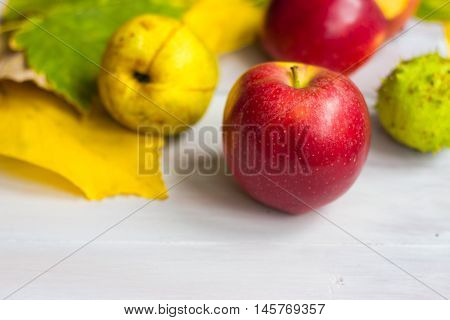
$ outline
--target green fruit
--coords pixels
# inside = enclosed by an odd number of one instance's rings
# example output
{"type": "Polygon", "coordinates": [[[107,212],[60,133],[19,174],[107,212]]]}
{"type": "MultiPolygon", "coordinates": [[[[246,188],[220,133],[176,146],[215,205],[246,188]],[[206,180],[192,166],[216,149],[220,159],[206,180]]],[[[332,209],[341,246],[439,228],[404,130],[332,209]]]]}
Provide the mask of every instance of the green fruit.
{"type": "Polygon", "coordinates": [[[417,14],[418,17],[423,19],[435,21],[450,20],[450,6],[447,0],[422,0],[418,9],[417,14]]]}
{"type": "Polygon", "coordinates": [[[379,91],[379,99],[376,107],[382,125],[391,136],[399,142],[422,152],[439,152],[442,148],[450,146],[450,60],[441,57],[437,54],[430,54],[401,63],[384,82],[379,91]]]}

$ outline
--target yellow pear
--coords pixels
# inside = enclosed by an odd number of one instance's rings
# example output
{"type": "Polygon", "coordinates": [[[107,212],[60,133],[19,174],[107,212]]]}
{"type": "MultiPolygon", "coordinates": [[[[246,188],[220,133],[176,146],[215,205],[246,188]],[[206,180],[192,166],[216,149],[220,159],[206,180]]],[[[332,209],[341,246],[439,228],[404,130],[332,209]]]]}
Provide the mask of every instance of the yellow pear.
{"type": "Polygon", "coordinates": [[[206,111],[216,87],[218,76],[218,68],[216,58],[194,34],[180,21],[166,17],[154,15],[144,15],[133,19],[117,30],[110,41],[104,56],[98,82],[101,99],[106,108],[115,119],[131,129],[168,135],[176,134],[198,121],[206,111]]]}

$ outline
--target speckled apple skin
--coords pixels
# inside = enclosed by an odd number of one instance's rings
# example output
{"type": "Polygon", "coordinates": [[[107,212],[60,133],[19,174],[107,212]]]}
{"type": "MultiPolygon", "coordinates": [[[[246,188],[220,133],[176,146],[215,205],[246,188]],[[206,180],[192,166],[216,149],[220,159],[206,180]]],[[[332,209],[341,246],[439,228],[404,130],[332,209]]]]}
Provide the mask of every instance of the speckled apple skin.
{"type": "Polygon", "coordinates": [[[267,52],[277,60],[286,61],[294,61],[321,66],[336,71],[347,74],[353,71],[366,61],[376,49],[388,37],[390,26],[380,9],[374,0],[273,0],[268,11],[265,21],[262,34],[262,43],[267,52]]]}
{"type": "Polygon", "coordinates": [[[294,65],[303,66],[295,63],[266,63],[255,67],[246,72],[237,82],[230,93],[224,113],[223,137],[224,141],[224,153],[228,166],[237,182],[255,199],[271,207],[293,214],[297,214],[314,210],[327,204],[338,198],[350,188],[359,175],[368,155],[371,134],[369,113],[364,98],[356,86],[345,76],[317,67],[308,67],[308,73],[313,75],[306,87],[297,89],[292,86],[292,75],[290,67],[294,65]],[[266,138],[270,135],[261,134],[272,127],[284,129],[298,139],[266,138]],[[271,165],[275,160],[281,158],[284,171],[274,173],[271,165]]]}

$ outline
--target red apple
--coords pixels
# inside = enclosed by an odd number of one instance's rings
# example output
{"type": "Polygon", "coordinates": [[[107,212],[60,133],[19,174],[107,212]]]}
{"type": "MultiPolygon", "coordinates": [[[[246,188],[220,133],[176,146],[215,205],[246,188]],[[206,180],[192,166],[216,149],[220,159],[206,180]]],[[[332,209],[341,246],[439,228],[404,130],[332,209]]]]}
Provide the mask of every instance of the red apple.
{"type": "Polygon", "coordinates": [[[273,62],[256,66],[245,73],[237,82],[230,93],[224,113],[224,153],[229,168],[235,179],[252,197],[269,206],[294,214],[310,211],[335,200],[350,188],[358,176],[366,160],[370,142],[370,119],[365,101],[359,90],[347,77],[319,67],[292,63],[273,62]]]}
{"type": "Polygon", "coordinates": [[[262,35],[262,43],[268,53],[278,60],[295,61],[322,66],[332,70],[347,74],[353,71],[367,60],[385,40],[402,27],[417,5],[417,0],[277,0],[273,0],[267,14],[262,35]]]}

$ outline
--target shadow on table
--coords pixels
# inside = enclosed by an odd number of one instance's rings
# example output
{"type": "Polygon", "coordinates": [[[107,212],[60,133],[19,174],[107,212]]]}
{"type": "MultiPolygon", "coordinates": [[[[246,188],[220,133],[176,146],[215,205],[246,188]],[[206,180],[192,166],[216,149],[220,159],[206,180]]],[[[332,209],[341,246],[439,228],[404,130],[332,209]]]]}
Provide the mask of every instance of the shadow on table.
{"type": "MultiPolygon", "coordinates": [[[[247,219],[250,222],[255,222],[255,219],[263,220],[267,222],[276,222],[286,227],[290,225],[298,231],[300,225],[305,225],[307,220],[311,222],[316,218],[311,215],[303,214],[296,216],[285,213],[276,209],[270,208],[258,202],[248,195],[238,184],[231,175],[227,172],[225,160],[222,153],[218,153],[212,160],[212,165],[215,169],[215,173],[209,175],[201,174],[201,170],[195,170],[192,176],[183,183],[183,188],[189,192],[196,201],[201,203],[200,205],[211,209],[208,211],[211,216],[227,216],[227,218],[238,218],[244,225],[247,219]]],[[[202,160],[196,159],[192,160],[199,167],[203,167],[202,160]]]]}
{"type": "Polygon", "coordinates": [[[24,188],[38,192],[43,195],[48,193],[53,199],[57,193],[60,197],[71,196],[84,197],[81,191],[74,185],[67,180],[57,174],[50,171],[28,163],[2,156],[0,156],[0,170],[1,174],[12,178],[17,179],[17,183],[10,183],[8,187],[16,187],[19,189],[24,189],[24,188]]]}
{"type": "Polygon", "coordinates": [[[369,156],[368,165],[388,165],[394,168],[401,166],[419,167],[430,166],[434,161],[438,161],[440,156],[439,154],[421,153],[405,146],[394,140],[382,127],[376,114],[374,112],[371,116],[372,128],[372,137],[371,148],[369,156]]]}

